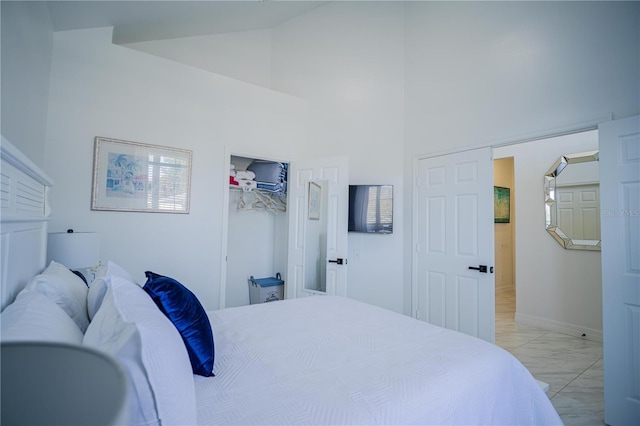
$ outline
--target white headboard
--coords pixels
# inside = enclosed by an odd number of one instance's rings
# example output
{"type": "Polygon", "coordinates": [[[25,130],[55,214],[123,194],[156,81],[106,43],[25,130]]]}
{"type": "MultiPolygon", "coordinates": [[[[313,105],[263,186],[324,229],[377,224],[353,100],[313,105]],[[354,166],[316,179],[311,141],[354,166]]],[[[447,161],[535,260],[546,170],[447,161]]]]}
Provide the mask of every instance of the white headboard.
{"type": "Polygon", "coordinates": [[[6,305],[13,301],[18,292],[23,288],[31,277],[41,272],[46,266],[47,223],[50,212],[48,204],[48,191],[53,185],[53,181],[36,165],[14,146],[1,136],[1,164],[0,173],[1,177],[0,198],[1,203],[0,220],[1,231],[0,264],[1,285],[0,289],[1,303],[0,309],[4,309],[6,305]]]}

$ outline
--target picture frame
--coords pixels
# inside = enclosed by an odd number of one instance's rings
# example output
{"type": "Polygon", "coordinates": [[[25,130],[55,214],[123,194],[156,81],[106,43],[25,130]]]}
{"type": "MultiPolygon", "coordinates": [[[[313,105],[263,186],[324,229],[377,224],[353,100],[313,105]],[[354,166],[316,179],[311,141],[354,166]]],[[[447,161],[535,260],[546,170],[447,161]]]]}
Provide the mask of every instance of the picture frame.
{"type": "Polygon", "coordinates": [[[188,214],[190,209],[190,195],[192,151],[188,150],[101,137],[96,137],[94,149],[93,180],[91,210],[166,213],[177,213],[188,214]]]}
{"type": "Polygon", "coordinates": [[[314,182],[309,182],[308,207],[308,220],[320,220],[320,210],[321,190],[322,190],[321,186],[314,182]]]}
{"type": "Polygon", "coordinates": [[[510,188],[504,187],[494,186],[494,223],[510,223],[510,188]]]}

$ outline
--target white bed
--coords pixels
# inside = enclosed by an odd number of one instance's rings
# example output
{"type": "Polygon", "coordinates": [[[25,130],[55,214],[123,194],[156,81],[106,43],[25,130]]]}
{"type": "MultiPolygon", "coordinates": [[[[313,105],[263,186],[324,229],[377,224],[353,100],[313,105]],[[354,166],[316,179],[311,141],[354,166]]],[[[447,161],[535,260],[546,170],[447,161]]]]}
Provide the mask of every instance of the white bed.
{"type": "MultiPolygon", "coordinates": [[[[129,404],[132,414],[128,423],[175,425],[258,424],[498,424],[523,425],[562,424],[554,408],[526,368],[507,352],[495,345],[347,298],[318,296],[207,312],[204,320],[210,322],[215,342],[214,378],[194,375],[181,335],[140,286],[132,283],[127,273],[108,266],[104,280],[104,290],[97,304],[98,286],[87,289],[83,282],[61,265],[50,265],[43,274],[33,277],[43,270],[47,210],[45,194],[37,214],[7,214],[3,203],[2,230],[2,298],[4,310],[1,319],[3,340],[43,339],[96,348],[120,361],[130,378],[129,404]]],[[[3,171],[16,169],[21,177],[24,167],[7,168],[3,139],[3,171]]],[[[29,176],[45,188],[50,186],[50,180],[29,176]]],[[[69,401],[69,409],[74,410],[74,401],[69,401]]],[[[9,188],[7,198],[14,196],[9,188]]]]}
{"type": "Polygon", "coordinates": [[[523,365],[503,349],[475,338],[438,327],[401,315],[346,298],[327,296],[291,300],[208,312],[215,335],[216,349],[215,379],[195,377],[199,424],[512,424],[561,424],[549,400],[523,365]]]}

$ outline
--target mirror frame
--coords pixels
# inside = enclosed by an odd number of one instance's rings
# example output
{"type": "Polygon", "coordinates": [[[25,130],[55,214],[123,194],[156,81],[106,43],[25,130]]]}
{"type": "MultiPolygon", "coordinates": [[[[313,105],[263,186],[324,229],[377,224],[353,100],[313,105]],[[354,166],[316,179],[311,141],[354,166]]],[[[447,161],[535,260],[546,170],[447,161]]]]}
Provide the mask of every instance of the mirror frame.
{"type": "Polygon", "coordinates": [[[556,179],[558,175],[562,172],[567,165],[585,162],[595,161],[599,161],[599,150],[563,155],[558,158],[558,159],[547,172],[544,178],[545,182],[544,186],[545,194],[545,226],[548,233],[565,249],[601,251],[601,239],[595,240],[585,240],[573,239],[568,236],[558,227],[557,218],[557,214],[552,216],[552,211],[555,207],[556,201],[555,197],[556,179]]]}
{"type": "Polygon", "coordinates": [[[326,197],[330,181],[327,179],[313,179],[305,182],[306,190],[305,194],[306,212],[304,215],[303,271],[302,290],[312,295],[324,295],[329,294],[327,291],[326,260],[327,242],[327,227],[328,207],[326,197]],[[319,256],[320,263],[308,263],[307,254],[310,247],[311,238],[317,239],[319,244],[323,242],[324,236],[324,247],[320,244],[319,256]],[[309,269],[314,269],[319,279],[316,286],[318,288],[306,287],[309,283],[307,280],[309,269]],[[317,235],[309,235],[311,223],[317,226],[317,235]],[[315,194],[319,197],[314,204],[312,200],[315,194]]]}

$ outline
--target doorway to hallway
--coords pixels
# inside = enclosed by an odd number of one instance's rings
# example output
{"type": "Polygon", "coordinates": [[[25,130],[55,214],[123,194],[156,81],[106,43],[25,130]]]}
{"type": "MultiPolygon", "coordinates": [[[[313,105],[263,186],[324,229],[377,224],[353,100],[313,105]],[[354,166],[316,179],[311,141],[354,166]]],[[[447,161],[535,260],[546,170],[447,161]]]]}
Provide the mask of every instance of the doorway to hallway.
{"type": "Polygon", "coordinates": [[[507,320],[514,321],[516,300],[515,263],[515,198],[514,157],[509,157],[494,159],[494,210],[494,247],[495,275],[496,325],[497,327],[499,318],[507,320]]]}

